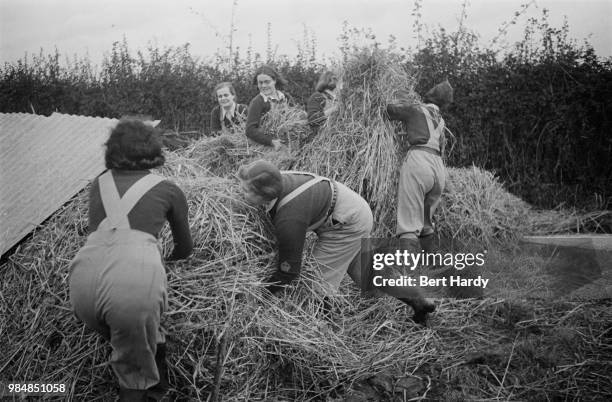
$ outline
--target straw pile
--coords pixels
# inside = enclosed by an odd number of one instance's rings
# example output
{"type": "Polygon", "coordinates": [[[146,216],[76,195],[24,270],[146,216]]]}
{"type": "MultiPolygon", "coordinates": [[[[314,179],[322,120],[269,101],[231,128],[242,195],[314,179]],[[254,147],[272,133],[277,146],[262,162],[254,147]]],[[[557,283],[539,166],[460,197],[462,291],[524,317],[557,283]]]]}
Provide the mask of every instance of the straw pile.
{"type": "Polygon", "coordinates": [[[285,146],[276,152],[271,146],[265,146],[249,140],[246,136],[244,130],[244,125],[240,126],[231,133],[222,134],[216,137],[208,137],[194,143],[190,146],[180,150],[176,150],[179,157],[195,160],[196,164],[213,175],[224,177],[230,177],[235,174],[239,166],[257,159],[265,159],[274,163],[282,169],[290,169],[295,161],[295,155],[299,153],[300,147],[311,131],[306,120],[306,114],[303,109],[291,106],[272,108],[262,119],[262,128],[272,139],[280,139],[285,146]]]}
{"type": "MultiPolygon", "coordinates": [[[[427,336],[417,343],[398,333],[417,330],[389,308],[359,311],[348,301],[339,301],[338,311],[350,314],[337,317],[341,331],[319,319],[320,297],[316,277],[309,268],[296,288],[281,301],[263,295],[261,279],[266,277],[275,266],[274,240],[268,221],[257,211],[242,202],[235,181],[213,177],[172,177],[186,192],[190,206],[190,223],[196,246],[191,260],[168,265],[169,311],[165,318],[172,366],[171,380],[181,398],[206,400],[216,390],[229,399],[268,400],[277,396],[296,398],[306,395],[326,395],[342,384],[349,384],[359,377],[405,361],[411,356],[422,355],[427,336]],[[391,337],[378,326],[395,316],[400,320],[391,326],[391,337]],[[377,317],[364,323],[357,315],[377,317]]],[[[67,383],[71,389],[70,400],[107,400],[114,394],[112,373],[107,365],[110,351],[109,346],[77,322],[70,310],[67,285],[68,264],[85,240],[86,198],[84,193],[54,217],[13,255],[2,271],[3,314],[12,318],[3,322],[2,334],[9,337],[3,347],[1,370],[11,378],[29,378],[42,381],[67,383]]],[[[170,237],[166,230],[162,236],[165,252],[169,251],[170,237]]]]}
{"type": "MultiPolygon", "coordinates": [[[[360,299],[355,288],[344,282],[342,289],[348,296],[336,300],[333,325],[319,318],[320,302],[318,279],[307,262],[303,279],[280,299],[267,298],[261,290],[262,282],[274,265],[274,247],[269,225],[259,212],[239,201],[235,181],[201,176],[198,180],[177,179],[190,201],[190,221],[197,247],[191,260],[168,265],[169,309],[163,322],[168,331],[171,395],[179,400],[211,400],[222,396],[224,400],[341,400],[376,395],[379,400],[425,396],[434,400],[584,398],[601,401],[610,396],[610,380],[596,373],[604,373],[608,363],[605,352],[611,346],[608,338],[600,336],[611,319],[609,307],[582,303],[528,305],[490,300],[442,300],[432,321],[432,329],[420,329],[406,320],[408,312],[392,299],[360,299]]],[[[70,311],[67,284],[69,262],[85,240],[86,200],[84,194],[56,214],[18,250],[0,270],[0,335],[4,339],[0,352],[0,370],[3,378],[68,384],[68,401],[111,401],[116,395],[114,377],[108,364],[110,346],[79,324],[70,311]]],[[[166,252],[170,240],[166,231],[163,236],[166,252]]]]}

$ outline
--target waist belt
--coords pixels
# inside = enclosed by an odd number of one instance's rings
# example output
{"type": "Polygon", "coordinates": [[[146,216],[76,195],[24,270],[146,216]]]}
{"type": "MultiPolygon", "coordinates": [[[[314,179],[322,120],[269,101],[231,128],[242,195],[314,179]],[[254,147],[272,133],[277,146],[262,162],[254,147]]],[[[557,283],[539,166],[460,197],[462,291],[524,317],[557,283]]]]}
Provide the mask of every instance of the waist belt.
{"type": "Polygon", "coordinates": [[[442,156],[441,155],[440,151],[437,150],[426,146],[416,145],[415,146],[411,146],[407,151],[418,150],[424,151],[438,156],[442,156]]]}
{"type": "Polygon", "coordinates": [[[313,224],[308,227],[308,230],[314,230],[316,229],[329,219],[333,212],[337,201],[337,194],[338,194],[336,182],[330,179],[309,173],[296,171],[283,171],[284,174],[300,174],[312,176],[314,178],[306,182],[292,191],[279,201],[277,208],[277,212],[285,205],[299,195],[309,188],[322,181],[326,181],[329,183],[332,195],[329,209],[328,210],[322,219],[313,224]]]}
{"type": "Polygon", "coordinates": [[[338,196],[338,191],[337,184],[335,181],[331,180],[329,181],[332,193],[331,201],[330,206],[327,213],[326,213],[325,217],[321,223],[322,223],[328,220],[331,216],[332,215],[335,208],[338,196]]]}

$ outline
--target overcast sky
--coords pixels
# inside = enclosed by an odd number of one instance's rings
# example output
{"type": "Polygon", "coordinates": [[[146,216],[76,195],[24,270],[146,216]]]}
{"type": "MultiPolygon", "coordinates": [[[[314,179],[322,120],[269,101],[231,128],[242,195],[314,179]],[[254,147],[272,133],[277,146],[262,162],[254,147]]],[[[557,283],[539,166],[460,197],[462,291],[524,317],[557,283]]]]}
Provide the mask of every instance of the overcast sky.
{"type": "MultiPolygon", "coordinates": [[[[46,55],[57,48],[63,56],[88,56],[97,65],[112,48],[112,43],[126,37],[130,50],[143,49],[150,43],[159,47],[178,46],[190,42],[192,55],[205,57],[213,55],[217,49],[223,49],[227,44],[233,9],[235,22],[234,42],[244,51],[251,42],[254,51],[265,55],[267,40],[267,24],[271,24],[272,43],[278,46],[278,54],[296,54],[296,42],[303,41],[305,28],[318,41],[318,52],[332,58],[336,54],[343,20],[357,28],[370,28],[384,42],[391,33],[397,37],[400,46],[414,46],[411,13],[414,7],[414,0],[236,0],[236,6],[229,0],[0,0],[0,63],[17,61],[27,54],[37,54],[42,47],[46,55]]],[[[564,17],[568,19],[572,37],[580,42],[587,37],[599,56],[612,56],[612,0],[536,0],[505,37],[511,41],[519,40],[527,17],[541,16],[543,7],[549,9],[551,25],[560,27],[564,17]]],[[[481,41],[485,46],[497,33],[497,29],[529,0],[470,0],[466,25],[481,35],[481,41]]],[[[423,0],[423,22],[432,28],[440,25],[452,30],[457,26],[463,0],[423,0]]]]}

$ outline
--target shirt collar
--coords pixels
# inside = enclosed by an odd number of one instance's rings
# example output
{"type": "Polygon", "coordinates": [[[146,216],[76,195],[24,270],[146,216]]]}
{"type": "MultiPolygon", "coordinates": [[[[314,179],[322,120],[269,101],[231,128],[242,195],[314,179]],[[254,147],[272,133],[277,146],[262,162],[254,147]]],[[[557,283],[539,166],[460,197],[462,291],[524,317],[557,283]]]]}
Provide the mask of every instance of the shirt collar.
{"type": "Polygon", "coordinates": [[[278,199],[279,198],[274,198],[274,199],[269,202],[270,203],[265,204],[266,213],[268,213],[272,210],[278,199]]]}
{"type": "Polygon", "coordinates": [[[235,114],[236,108],[236,103],[234,102],[229,110],[224,109],[226,108],[221,107],[221,120],[222,120],[227,117],[229,119],[233,118],[235,114]]]}
{"type": "Polygon", "coordinates": [[[326,96],[332,100],[335,100],[336,98],[336,94],[332,91],[328,89],[327,89],[322,92],[325,94],[326,94],[326,96]]]}
{"type": "Polygon", "coordinates": [[[281,102],[285,100],[286,98],[284,94],[281,91],[277,90],[276,91],[276,96],[267,96],[262,93],[260,93],[264,101],[267,102],[271,100],[275,101],[276,102],[281,102]]]}

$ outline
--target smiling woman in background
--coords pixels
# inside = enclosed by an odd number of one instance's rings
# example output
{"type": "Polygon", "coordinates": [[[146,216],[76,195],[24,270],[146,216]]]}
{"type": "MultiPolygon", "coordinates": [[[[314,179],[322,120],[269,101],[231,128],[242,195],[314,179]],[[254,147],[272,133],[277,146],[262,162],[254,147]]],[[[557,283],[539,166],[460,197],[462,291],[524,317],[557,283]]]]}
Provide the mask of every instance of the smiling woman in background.
{"type": "Polygon", "coordinates": [[[246,120],[247,106],[236,102],[236,93],[233,85],[229,82],[222,82],[215,87],[213,93],[219,104],[211,111],[210,122],[211,132],[214,136],[220,133],[227,133],[233,131],[238,126],[246,120]]]}
{"type": "Polygon", "coordinates": [[[247,137],[256,142],[263,145],[273,146],[276,151],[281,148],[282,144],[279,139],[273,139],[261,128],[262,117],[274,107],[287,105],[289,101],[288,95],[280,91],[287,85],[286,80],[275,70],[269,66],[265,65],[258,68],[255,73],[253,83],[259,88],[259,94],[252,99],[249,105],[246,128],[246,133],[247,137]]]}

